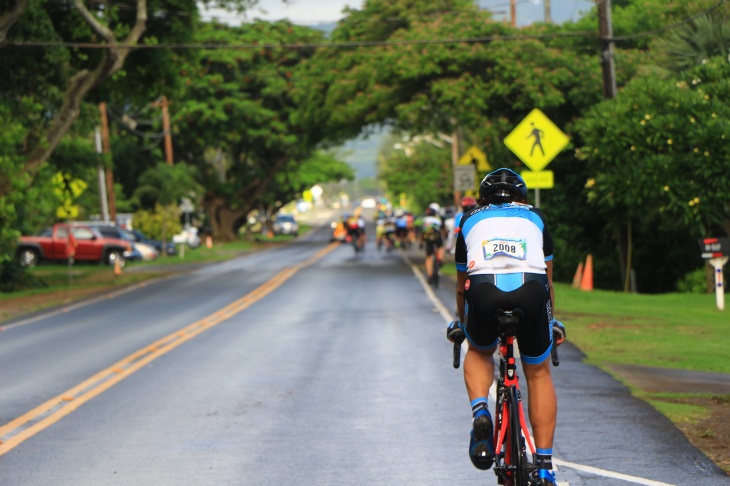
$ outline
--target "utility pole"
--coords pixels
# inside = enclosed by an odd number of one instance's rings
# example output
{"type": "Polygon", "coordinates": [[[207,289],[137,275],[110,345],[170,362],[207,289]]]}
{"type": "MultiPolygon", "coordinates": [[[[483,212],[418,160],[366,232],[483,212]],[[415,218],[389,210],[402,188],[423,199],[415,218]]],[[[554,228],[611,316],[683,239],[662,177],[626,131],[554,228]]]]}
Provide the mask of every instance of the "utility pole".
{"type": "MultiPolygon", "coordinates": [[[[99,195],[101,206],[101,214],[104,221],[109,222],[110,221],[107,198],[105,169],[100,162],[97,167],[99,190],[99,195]]],[[[100,128],[97,126],[95,129],[95,139],[97,152],[100,156],[103,154],[101,132],[100,128]]]]}
{"type": "Polygon", "coordinates": [[[552,23],[551,16],[551,9],[550,0],[543,0],[544,6],[544,21],[547,23],[552,23]]]}
{"type": "Polygon", "coordinates": [[[612,99],[616,96],[617,88],[616,86],[613,41],[613,35],[611,17],[611,0],[596,0],[598,9],[599,23],[599,35],[601,46],[601,62],[603,77],[603,91],[605,99],[612,99]]]}
{"type": "Polygon", "coordinates": [[[511,18],[510,24],[512,27],[516,27],[517,23],[516,22],[516,4],[517,0],[510,0],[510,16],[511,14],[510,20],[511,18]]]}
{"type": "MultiPolygon", "coordinates": [[[[453,133],[451,138],[452,160],[452,172],[458,166],[459,156],[459,138],[458,129],[455,129],[453,133]]],[[[454,202],[455,207],[459,208],[460,200],[460,191],[455,188],[453,192],[454,202]]]]}
{"type": "MultiPolygon", "coordinates": [[[[109,211],[109,215],[112,222],[116,223],[117,219],[115,194],[114,189],[113,171],[110,167],[106,172],[106,183],[109,211]]],[[[101,135],[103,154],[111,154],[109,138],[109,130],[106,105],[103,101],[99,105],[100,116],[101,120],[101,135]]]]}
{"type": "MultiPolygon", "coordinates": [[[[601,63],[603,79],[603,92],[604,98],[609,100],[615,98],[617,93],[617,88],[615,74],[613,34],[611,16],[611,0],[596,0],[599,19],[599,36],[601,48],[601,63]]],[[[632,226],[630,220],[625,227],[620,226],[617,230],[618,247],[621,264],[621,273],[624,280],[624,292],[635,291],[634,271],[632,267],[632,226]]]]}
{"type": "Polygon", "coordinates": [[[153,103],[153,106],[158,106],[162,108],[163,124],[163,130],[165,138],[165,149],[166,161],[168,165],[173,165],[173,156],[170,125],[169,114],[168,108],[170,104],[167,98],[163,94],[158,100],[153,103]]]}

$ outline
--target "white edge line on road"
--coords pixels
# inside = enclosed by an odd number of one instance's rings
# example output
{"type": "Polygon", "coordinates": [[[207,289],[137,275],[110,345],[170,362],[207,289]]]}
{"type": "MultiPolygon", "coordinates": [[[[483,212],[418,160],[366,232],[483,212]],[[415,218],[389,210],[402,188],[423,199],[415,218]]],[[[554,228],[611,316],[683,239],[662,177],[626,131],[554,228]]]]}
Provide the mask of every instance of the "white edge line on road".
{"type": "MultiPolygon", "coordinates": [[[[446,323],[450,323],[454,318],[433,291],[433,290],[417,266],[413,264],[405,253],[401,252],[401,256],[408,266],[409,265],[416,277],[421,284],[426,294],[443,318],[446,323]]],[[[496,402],[496,383],[493,381],[492,385],[489,392],[489,398],[492,402],[496,402]]],[[[468,347],[466,340],[462,346],[462,363],[466,347],[468,347]]]]}
{"type": "Polygon", "coordinates": [[[674,486],[672,484],[638,477],[610,471],[603,469],[583,465],[557,459],[553,459],[553,462],[558,465],[605,477],[611,478],[648,486],[674,486]]]}
{"type": "MultiPolygon", "coordinates": [[[[553,462],[558,465],[605,477],[611,478],[648,486],[675,486],[671,484],[642,478],[593,467],[565,461],[553,458],[553,462]]],[[[418,267],[412,263],[406,254],[401,252],[402,259],[408,264],[423,287],[426,294],[443,318],[446,323],[451,322],[453,318],[448,310],[435,294],[418,267]]],[[[496,387],[494,382],[490,390],[490,399],[494,402],[496,394],[496,387]]],[[[569,486],[568,482],[558,482],[558,486],[569,486]]]]}
{"type": "Polygon", "coordinates": [[[11,324],[5,325],[0,324],[0,331],[5,331],[29,324],[60,314],[105,300],[119,296],[164,279],[170,278],[166,276],[137,283],[124,288],[87,299],[71,305],[60,307],[55,310],[42,313],[36,316],[19,321],[11,324]]]}

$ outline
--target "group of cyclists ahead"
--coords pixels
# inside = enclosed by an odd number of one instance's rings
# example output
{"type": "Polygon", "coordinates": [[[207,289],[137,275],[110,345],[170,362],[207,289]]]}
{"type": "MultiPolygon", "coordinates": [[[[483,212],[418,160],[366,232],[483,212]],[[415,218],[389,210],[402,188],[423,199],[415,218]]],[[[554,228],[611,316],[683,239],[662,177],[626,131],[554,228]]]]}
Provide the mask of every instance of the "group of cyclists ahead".
{"type": "Polygon", "coordinates": [[[417,244],[419,248],[425,250],[425,264],[428,283],[432,283],[444,260],[445,252],[453,249],[459,220],[462,214],[471,210],[476,206],[476,199],[470,196],[465,196],[461,201],[462,212],[456,214],[453,221],[446,218],[446,214],[438,203],[431,203],[420,216],[416,216],[410,211],[399,209],[394,210],[384,201],[378,208],[375,219],[376,227],[376,245],[379,250],[384,249],[389,252],[397,248],[408,249],[417,244]]]}

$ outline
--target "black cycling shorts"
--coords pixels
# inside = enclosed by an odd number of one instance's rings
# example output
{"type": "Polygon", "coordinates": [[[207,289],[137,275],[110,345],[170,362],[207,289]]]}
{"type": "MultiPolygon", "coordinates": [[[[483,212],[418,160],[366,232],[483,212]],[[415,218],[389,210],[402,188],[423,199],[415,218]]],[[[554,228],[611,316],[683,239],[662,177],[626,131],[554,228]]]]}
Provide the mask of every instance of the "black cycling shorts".
{"type": "Polygon", "coordinates": [[[465,293],[466,334],[470,345],[482,350],[492,349],[498,342],[498,335],[496,313],[498,309],[511,310],[519,308],[526,314],[516,333],[518,345],[522,360],[529,364],[540,364],[549,356],[552,343],[552,307],[547,276],[543,274],[522,274],[524,283],[514,290],[507,292],[500,290],[495,284],[495,275],[473,275],[468,277],[465,293]]]}
{"type": "Polygon", "coordinates": [[[432,241],[425,241],[425,252],[427,257],[428,257],[436,253],[436,250],[444,246],[443,241],[440,236],[438,238],[432,241]]]}

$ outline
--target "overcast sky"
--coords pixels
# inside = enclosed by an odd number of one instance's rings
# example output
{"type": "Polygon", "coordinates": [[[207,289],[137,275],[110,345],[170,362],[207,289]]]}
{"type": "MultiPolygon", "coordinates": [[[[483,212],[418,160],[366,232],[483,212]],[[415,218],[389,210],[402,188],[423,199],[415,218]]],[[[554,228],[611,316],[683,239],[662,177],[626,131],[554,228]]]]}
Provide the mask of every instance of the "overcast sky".
{"type": "MultiPolygon", "coordinates": [[[[342,10],[347,6],[358,9],[362,7],[364,0],[293,0],[285,4],[280,0],[260,0],[258,7],[247,13],[247,18],[258,18],[272,20],[287,18],[296,23],[306,24],[327,23],[335,21],[342,17],[342,10]]],[[[554,22],[562,22],[566,20],[578,18],[580,11],[587,12],[594,4],[593,0],[551,0],[551,14],[554,22]]],[[[543,0],[517,0],[517,19],[519,25],[526,25],[544,18],[544,9],[543,0]]],[[[509,14],[509,0],[479,0],[479,5],[484,8],[495,12],[495,18],[506,18],[509,14]]],[[[204,18],[210,18],[214,16],[227,23],[237,23],[237,16],[231,13],[218,11],[210,11],[214,13],[204,13],[204,18]]]]}

